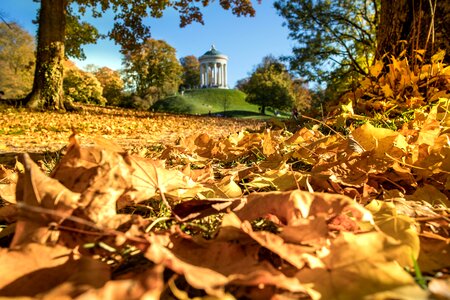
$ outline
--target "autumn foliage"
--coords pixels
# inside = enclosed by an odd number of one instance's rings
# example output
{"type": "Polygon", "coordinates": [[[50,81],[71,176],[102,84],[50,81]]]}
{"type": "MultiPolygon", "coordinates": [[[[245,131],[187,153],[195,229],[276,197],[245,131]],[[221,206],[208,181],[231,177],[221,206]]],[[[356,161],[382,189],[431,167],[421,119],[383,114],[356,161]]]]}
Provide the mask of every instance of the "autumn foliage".
{"type": "MultiPolygon", "coordinates": [[[[28,154],[22,154],[14,169],[3,165],[0,170],[0,219],[2,223],[0,258],[0,295],[18,297],[100,299],[409,299],[449,298],[450,244],[449,192],[450,188],[449,97],[438,89],[448,83],[447,68],[441,67],[438,80],[428,79],[434,93],[425,95],[426,106],[419,109],[397,129],[379,127],[375,115],[363,117],[354,112],[353,106],[358,107],[358,100],[341,106],[334,123],[343,119],[357,121],[348,127],[345,135],[334,130],[328,121],[319,121],[291,132],[255,122],[244,123],[227,119],[160,115],[141,112],[122,117],[120,110],[99,110],[88,106],[82,114],[66,114],[59,122],[67,122],[59,136],[72,134],[62,156],[50,170],[43,161],[35,163],[28,154]],[[169,138],[151,151],[144,147],[155,145],[155,139],[143,144],[145,129],[154,136],[166,133],[169,138]],[[139,148],[126,138],[133,132],[141,137],[139,148]],[[83,131],[92,134],[97,132],[111,138],[85,138],[83,131]],[[98,127],[81,126],[88,123],[98,127]]],[[[429,90],[401,88],[403,73],[390,80],[390,73],[406,68],[406,62],[395,61],[387,73],[374,74],[372,90],[364,90],[400,107],[429,90]],[[393,95],[386,94],[388,83],[393,95]]],[[[20,142],[20,135],[5,127],[2,139],[4,151],[11,147],[11,139],[20,142]]],[[[3,124],[10,124],[23,113],[36,118],[46,115],[9,111],[2,116],[3,124]]],[[[368,106],[384,100],[367,101],[368,106]]]]}

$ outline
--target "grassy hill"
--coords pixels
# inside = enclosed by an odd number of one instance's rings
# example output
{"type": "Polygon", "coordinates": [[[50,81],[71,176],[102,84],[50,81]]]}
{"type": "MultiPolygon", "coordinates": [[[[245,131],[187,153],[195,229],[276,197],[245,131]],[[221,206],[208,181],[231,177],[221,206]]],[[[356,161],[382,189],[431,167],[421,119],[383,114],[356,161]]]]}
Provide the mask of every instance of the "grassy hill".
{"type": "Polygon", "coordinates": [[[152,108],[158,112],[164,112],[201,115],[210,113],[215,114],[220,114],[225,116],[242,117],[256,117],[260,115],[257,105],[250,104],[245,101],[245,94],[238,90],[210,89],[201,89],[197,90],[186,91],[183,95],[172,96],[155,103],[152,108]]]}

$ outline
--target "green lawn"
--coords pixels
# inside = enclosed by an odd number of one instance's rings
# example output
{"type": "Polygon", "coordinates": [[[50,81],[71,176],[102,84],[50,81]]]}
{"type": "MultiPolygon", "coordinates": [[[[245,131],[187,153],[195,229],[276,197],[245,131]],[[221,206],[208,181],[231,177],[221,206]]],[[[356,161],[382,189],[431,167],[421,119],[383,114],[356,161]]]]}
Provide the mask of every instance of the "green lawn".
{"type": "MultiPolygon", "coordinates": [[[[183,96],[181,94],[164,99],[155,103],[151,108],[158,112],[163,112],[198,115],[211,114],[221,115],[230,117],[247,118],[257,118],[266,117],[259,113],[259,107],[256,105],[250,104],[245,101],[245,94],[239,90],[211,89],[201,89],[197,90],[186,91],[183,96]]],[[[267,118],[273,116],[273,112],[271,110],[267,110],[267,118]]]]}

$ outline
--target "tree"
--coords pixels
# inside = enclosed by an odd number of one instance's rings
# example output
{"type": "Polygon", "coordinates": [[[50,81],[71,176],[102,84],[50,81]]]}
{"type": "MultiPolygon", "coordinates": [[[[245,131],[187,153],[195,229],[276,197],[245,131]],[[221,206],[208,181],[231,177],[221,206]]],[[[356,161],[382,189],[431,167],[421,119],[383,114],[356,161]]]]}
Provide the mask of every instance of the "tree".
{"type": "MultiPolygon", "coordinates": [[[[107,0],[40,0],[40,6],[38,20],[37,55],[34,79],[32,91],[26,99],[27,106],[33,108],[56,109],[61,110],[73,108],[69,102],[65,102],[62,85],[63,81],[63,64],[65,52],[67,16],[71,14],[75,15],[75,7],[82,16],[90,9],[94,17],[100,17],[106,10],[115,12],[115,22],[112,29],[107,35],[121,45],[124,53],[131,50],[146,41],[150,35],[150,28],[143,23],[143,19],[149,16],[154,17],[161,17],[165,8],[171,7],[180,13],[180,25],[185,26],[195,21],[203,23],[200,7],[209,5],[211,1],[205,0],[200,2],[191,0],[180,1],[174,0],[117,0],[113,1],[107,0]]],[[[232,9],[233,13],[239,16],[244,15],[254,15],[254,10],[250,1],[246,0],[221,0],[220,5],[225,9],[232,9]]]]}
{"type": "Polygon", "coordinates": [[[293,104],[294,107],[299,111],[303,111],[311,108],[312,96],[307,86],[303,80],[299,79],[293,79],[292,82],[292,89],[294,97],[293,104]]]}
{"type": "Polygon", "coordinates": [[[103,92],[103,89],[101,84],[94,75],[94,74],[80,70],[73,62],[69,61],[64,61],[64,68],[66,71],[64,75],[63,84],[63,89],[68,100],[72,102],[88,103],[104,105],[106,103],[106,99],[102,96],[103,92]]]}
{"type": "Polygon", "coordinates": [[[356,78],[360,75],[367,75],[368,69],[373,60],[376,46],[376,29],[378,21],[379,0],[345,0],[341,1],[287,0],[277,0],[274,5],[278,12],[283,17],[290,32],[289,37],[298,43],[293,49],[293,55],[286,58],[289,62],[291,71],[310,81],[330,83],[333,78],[341,78],[341,81],[350,78],[356,78]]]}
{"type": "Polygon", "coordinates": [[[88,44],[94,44],[99,38],[104,36],[99,34],[98,30],[90,24],[86,22],[81,21],[79,16],[73,15],[72,11],[69,6],[69,10],[66,16],[66,23],[65,46],[65,54],[66,58],[70,57],[79,59],[81,60],[86,59],[85,53],[81,47],[81,45],[88,44]]]}
{"type": "Polygon", "coordinates": [[[103,89],[103,93],[102,96],[107,99],[108,105],[119,105],[123,95],[124,83],[120,76],[120,73],[111,69],[107,67],[103,67],[94,71],[93,73],[97,79],[100,83],[103,89]]]}
{"type": "Polygon", "coordinates": [[[7,24],[2,22],[0,24],[0,90],[2,90],[8,99],[23,97],[31,91],[33,80],[33,72],[35,60],[34,50],[35,46],[33,37],[16,23],[7,24]]]}
{"type": "Polygon", "coordinates": [[[248,82],[249,81],[249,77],[247,77],[242,79],[241,79],[236,82],[235,88],[241,91],[243,91],[243,90],[245,86],[248,82]]]}
{"type": "Polygon", "coordinates": [[[294,94],[291,76],[287,71],[285,66],[280,62],[271,56],[267,56],[251,75],[247,83],[243,87],[243,91],[247,94],[246,101],[250,103],[260,105],[262,114],[265,114],[266,107],[271,107],[275,109],[288,109],[293,106],[294,98],[294,94]]]}
{"type": "Polygon", "coordinates": [[[200,85],[200,64],[196,56],[191,55],[180,58],[180,63],[183,68],[182,81],[182,82],[181,86],[186,89],[188,89],[196,87],[200,85]]]}
{"type": "Polygon", "coordinates": [[[181,80],[182,68],[176,57],[176,50],[164,41],[162,40],[148,39],[142,47],[128,51],[125,55],[123,61],[125,76],[130,86],[134,91],[137,96],[148,99],[148,101],[155,102],[168,95],[177,91],[181,80]]]}
{"type": "MultiPolygon", "coordinates": [[[[439,49],[445,49],[448,54],[450,53],[450,3],[447,1],[401,0],[395,1],[381,0],[380,21],[377,34],[377,57],[381,58],[386,54],[398,56],[406,49],[406,54],[414,61],[415,55],[414,50],[426,50],[426,57],[429,58],[439,49]]],[[[448,55],[444,61],[450,62],[448,55]]]]}

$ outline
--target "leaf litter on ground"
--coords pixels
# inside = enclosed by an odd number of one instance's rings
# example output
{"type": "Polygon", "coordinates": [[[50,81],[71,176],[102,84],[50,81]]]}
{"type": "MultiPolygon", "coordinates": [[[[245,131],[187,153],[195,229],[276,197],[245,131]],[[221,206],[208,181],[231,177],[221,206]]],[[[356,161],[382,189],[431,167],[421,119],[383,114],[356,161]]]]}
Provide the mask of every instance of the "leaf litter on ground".
{"type": "Polygon", "coordinates": [[[300,299],[427,299],[431,297],[445,298],[448,293],[450,239],[449,192],[450,154],[449,115],[444,112],[450,100],[442,98],[427,112],[418,111],[415,118],[398,130],[379,128],[368,122],[354,129],[346,136],[337,133],[326,135],[313,128],[302,128],[293,133],[283,130],[239,131],[220,137],[210,133],[195,133],[168,144],[151,158],[125,151],[122,147],[101,138],[84,145],[72,134],[62,156],[48,175],[25,153],[13,168],[3,165],[0,170],[1,223],[1,257],[0,296],[95,299],[150,299],[183,297],[213,299],[300,299]],[[428,288],[423,290],[418,283],[416,268],[424,274],[428,288]]]}

